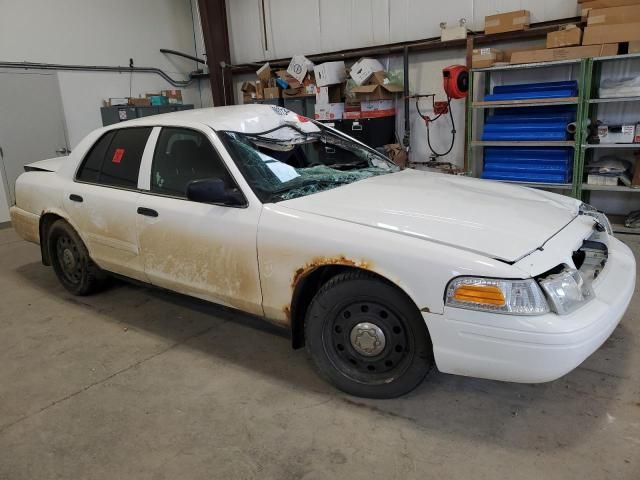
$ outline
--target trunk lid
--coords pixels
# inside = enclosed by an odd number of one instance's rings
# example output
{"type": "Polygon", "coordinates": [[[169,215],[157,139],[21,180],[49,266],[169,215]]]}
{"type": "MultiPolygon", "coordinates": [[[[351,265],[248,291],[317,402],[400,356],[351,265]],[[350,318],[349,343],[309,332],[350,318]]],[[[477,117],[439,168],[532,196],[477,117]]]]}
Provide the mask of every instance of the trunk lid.
{"type": "Polygon", "coordinates": [[[24,166],[25,172],[34,171],[41,171],[56,172],[62,165],[66,160],[69,156],[63,156],[59,157],[55,157],[31,163],[24,166]]]}

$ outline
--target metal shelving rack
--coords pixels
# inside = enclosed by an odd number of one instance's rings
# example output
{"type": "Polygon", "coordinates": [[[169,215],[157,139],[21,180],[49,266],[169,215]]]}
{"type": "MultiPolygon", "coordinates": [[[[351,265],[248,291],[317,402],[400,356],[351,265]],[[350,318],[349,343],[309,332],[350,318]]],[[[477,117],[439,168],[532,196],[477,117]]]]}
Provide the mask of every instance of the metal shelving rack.
{"type": "MultiPolygon", "coordinates": [[[[597,98],[603,63],[610,61],[623,61],[631,59],[640,59],[640,53],[592,58],[588,59],[587,69],[585,79],[585,107],[582,112],[582,117],[579,121],[585,131],[590,118],[597,119],[597,106],[604,104],[634,102],[640,102],[640,97],[597,98]]],[[[633,188],[626,186],[619,186],[591,185],[584,182],[584,168],[587,156],[590,151],[602,149],[611,150],[640,150],[640,144],[586,144],[586,137],[580,146],[578,188],[579,197],[588,202],[589,191],[598,191],[640,193],[640,188],[633,188]]]]}
{"type": "MultiPolygon", "coordinates": [[[[474,171],[474,158],[478,148],[489,146],[553,146],[570,147],[574,148],[572,183],[505,182],[531,187],[568,192],[574,197],[588,202],[590,193],[594,191],[615,193],[640,193],[640,189],[622,185],[612,186],[587,184],[584,178],[586,157],[594,152],[600,150],[640,150],[640,144],[587,144],[587,127],[591,118],[597,118],[597,107],[603,104],[640,102],[640,96],[611,98],[601,98],[597,96],[603,64],[610,61],[623,61],[633,59],[640,59],[640,54],[621,55],[590,58],[586,59],[499,66],[470,70],[469,87],[469,100],[467,104],[467,127],[466,131],[467,149],[467,175],[476,176],[481,172],[474,171]],[[573,105],[577,105],[575,141],[551,142],[491,142],[479,140],[473,137],[474,129],[474,114],[478,111],[484,112],[484,119],[490,109],[538,106],[547,105],[573,105]],[[489,102],[476,100],[474,94],[476,83],[476,76],[480,74],[484,75],[484,93],[489,95],[491,86],[491,74],[495,72],[564,66],[574,67],[580,65],[577,73],[578,89],[578,96],[569,98],[534,101],[489,102]]],[[[637,230],[626,228],[614,220],[614,232],[638,233],[637,230]]],[[[638,118],[640,122],[640,108],[638,118]]]]}
{"type": "Polygon", "coordinates": [[[578,59],[511,65],[504,65],[470,70],[469,87],[469,100],[467,104],[467,174],[473,176],[479,176],[474,167],[474,158],[478,148],[490,146],[545,146],[570,147],[574,148],[573,163],[573,176],[572,183],[548,183],[504,181],[506,183],[512,183],[529,187],[568,191],[576,198],[581,194],[578,183],[578,176],[581,147],[585,129],[579,121],[584,121],[586,108],[585,99],[586,92],[585,81],[589,59],[578,59]],[[483,141],[474,138],[474,113],[479,110],[483,111],[485,119],[489,109],[500,108],[512,108],[538,106],[551,106],[554,105],[577,105],[577,111],[576,119],[577,127],[575,139],[571,141],[548,141],[544,142],[528,141],[511,141],[505,142],[483,141]],[[491,74],[495,72],[558,67],[578,67],[577,77],[578,87],[578,97],[573,97],[530,101],[526,100],[517,100],[497,102],[478,101],[474,95],[477,75],[484,75],[484,95],[489,94],[491,86],[491,74]]]}

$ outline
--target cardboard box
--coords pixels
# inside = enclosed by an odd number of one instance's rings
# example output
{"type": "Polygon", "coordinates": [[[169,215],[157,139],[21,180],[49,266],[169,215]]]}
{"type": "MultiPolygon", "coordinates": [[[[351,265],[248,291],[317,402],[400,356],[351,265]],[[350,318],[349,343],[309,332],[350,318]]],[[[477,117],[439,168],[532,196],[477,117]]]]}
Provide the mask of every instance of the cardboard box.
{"type": "Polygon", "coordinates": [[[269,82],[272,77],[271,67],[270,66],[268,62],[261,67],[256,72],[256,74],[258,78],[263,85],[264,86],[268,86],[269,82]]]}
{"type": "Polygon", "coordinates": [[[602,25],[586,26],[583,37],[583,45],[592,45],[608,43],[635,41],[640,40],[640,22],[617,24],[613,27],[609,25],[602,25]]]}
{"type": "Polygon", "coordinates": [[[343,119],[346,120],[357,120],[361,118],[362,112],[358,110],[359,111],[345,111],[343,115],[343,119]]]}
{"type": "Polygon", "coordinates": [[[587,18],[587,23],[589,26],[603,24],[608,24],[606,25],[625,23],[636,22],[640,22],[640,4],[634,5],[599,9],[590,9],[587,18]]]}
{"type": "Polygon", "coordinates": [[[403,86],[391,83],[389,81],[384,72],[375,72],[371,78],[371,83],[367,85],[363,85],[355,87],[350,91],[361,101],[380,100],[391,100],[395,98],[396,94],[404,92],[403,86]]]}
{"type": "Polygon", "coordinates": [[[575,25],[570,25],[563,29],[558,31],[547,33],[546,48],[559,48],[563,47],[576,46],[581,44],[582,36],[582,30],[575,25]]]}
{"type": "Polygon", "coordinates": [[[546,43],[540,43],[542,44],[537,44],[525,47],[513,48],[503,49],[503,61],[509,63],[511,60],[512,53],[526,51],[541,50],[546,48],[546,43]]]}
{"type": "Polygon", "coordinates": [[[364,101],[360,103],[360,111],[365,112],[383,110],[389,110],[394,109],[394,100],[374,100],[372,101],[364,101]]]}
{"type": "Polygon", "coordinates": [[[256,99],[263,99],[264,97],[264,87],[260,81],[256,81],[256,99]]]}
{"type": "Polygon", "coordinates": [[[640,53],[640,41],[630,41],[628,44],[628,53],[640,53]]]}
{"type": "Polygon", "coordinates": [[[337,61],[335,62],[328,62],[314,66],[314,71],[316,82],[316,86],[325,86],[339,84],[346,80],[346,70],[344,61],[337,61]]]}
{"type": "Polygon", "coordinates": [[[370,100],[368,101],[362,101],[360,105],[361,107],[361,113],[360,118],[377,118],[389,116],[394,116],[396,113],[393,100],[370,100]]]}
{"type": "Polygon", "coordinates": [[[594,185],[599,185],[614,186],[618,185],[618,176],[612,176],[593,174],[589,174],[587,177],[587,184],[594,185]]]}
{"type": "Polygon", "coordinates": [[[303,85],[298,80],[289,74],[287,70],[280,70],[275,72],[276,76],[278,77],[276,80],[276,84],[279,83],[278,80],[283,80],[286,84],[285,88],[299,88],[303,85]]]}
{"type": "Polygon", "coordinates": [[[466,39],[468,33],[466,24],[463,24],[449,27],[445,23],[445,27],[441,27],[441,36],[440,38],[441,42],[444,42],[461,39],[466,39]]]}
{"type": "Polygon", "coordinates": [[[601,144],[610,144],[621,143],[625,144],[630,143],[634,143],[635,133],[635,125],[608,125],[604,124],[602,125],[598,125],[598,135],[601,144]]]}
{"type": "Polygon", "coordinates": [[[353,88],[352,91],[361,101],[380,100],[391,100],[399,93],[401,93],[405,90],[401,86],[393,84],[381,85],[371,84],[369,85],[365,85],[353,88]]]}
{"type": "Polygon", "coordinates": [[[335,120],[342,119],[343,117],[345,105],[344,103],[332,103],[328,104],[315,104],[315,113],[314,118],[317,120],[335,120]]]}
{"type": "Polygon", "coordinates": [[[342,84],[338,85],[333,85],[321,87],[316,87],[316,93],[315,91],[316,100],[316,104],[321,104],[340,103],[342,99],[343,93],[342,84]]]}
{"type": "Polygon", "coordinates": [[[510,62],[511,64],[543,62],[548,61],[576,59],[603,56],[617,55],[618,45],[614,44],[595,45],[552,49],[536,50],[528,50],[513,52],[510,62]]]}
{"type": "Polygon", "coordinates": [[[280,88],[276,87],[264,87],[263,92],[263,98],[266,99],[276,99],[280,98],[280,88]]]}
{"type": "Polygon", "coordinates": [[[291,60],[286,72],[294,78],[299,82],[302,83],[308,71],[313,69],[313,63],[303,55],[294,55],[291,60]]]}
{"type": "Polygon", "coordinates": [[[151,106],[151,102],[150,98],[139,98],[132,97],[128,98],[128,104],[134,106],[151,106]]]}
{"type": "Polygon", "coordinates": [[[484,68],[492,66],[494,63],[504,61],[504,51],[494,48],[482,48],[480,49],[474,49],[472,55],[472,68],[484,68]]]}
{"type": "Polygon", "coordinates": [[[162,90],[161,93],[164,96],[168,98],[169,104],[181,104],[183,103],[182,94],[181,90],[177,89],[173,89],[171,90],[162,90]]]}
{"type": "Polygon", "coordinates": [[[402,168],[406,167],[408,162],[408,158],[407,151],[399,144],[389,144],[384,146],[384,150],[390,160],[402,168]]]}
{"type": "Polygon", "coordinates": [[[593,0],[591,1],[579,2],[582,9],[597,9],[614,7],[623,6],[635,5],[639,3],[638,0],[593,0]]]}
{"type": "Polygon", "coordinates": [[[128,105],[129,98],[127,97],[111,97],[105,102],[106,106],[117,106],[128,105]]]}
{"type": "Polygon", "coordinates": [[[529,28],[530,20],[530,14],[528,10],[520,10],[511,12],[487,16],[485,18],[485,25],[484,34],[491,34],[524,30],[529,28]]]}
{"type": "Polygon", "coordinates": [[[253,94],[255,97],[256,89],[256,83],[254,82],[244,81],[241,86],[241,91],[246,94],[251,95],[253,94]]]}
{"type": "Polygon", "coordinates": [[[368,58],[362,58],[353,64],[350,71],[350,75],[357,85],[362,85],[368,81],[372,77],[374,73],[384,71],[384,68],[380,62],[374,59],[368,58]]]}

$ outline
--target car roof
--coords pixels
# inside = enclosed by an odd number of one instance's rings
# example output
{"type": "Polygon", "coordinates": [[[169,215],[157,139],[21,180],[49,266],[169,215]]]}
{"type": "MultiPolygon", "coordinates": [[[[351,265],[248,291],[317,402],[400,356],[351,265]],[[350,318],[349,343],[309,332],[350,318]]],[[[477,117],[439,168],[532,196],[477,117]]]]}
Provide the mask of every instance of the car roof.
{"type": "Polygon", "coordinates": [[[205,108],[186,110],[140,118],[117,124],[121,128],[136,126],[167,126],[192,122],[206,125],[215,130],[225,130],[248,133],[261,133],[288,124],[292,121],[301,121],[305,122],[309,120],[281,107],[272,105],[254,104],[239,105],[205,108]]]}

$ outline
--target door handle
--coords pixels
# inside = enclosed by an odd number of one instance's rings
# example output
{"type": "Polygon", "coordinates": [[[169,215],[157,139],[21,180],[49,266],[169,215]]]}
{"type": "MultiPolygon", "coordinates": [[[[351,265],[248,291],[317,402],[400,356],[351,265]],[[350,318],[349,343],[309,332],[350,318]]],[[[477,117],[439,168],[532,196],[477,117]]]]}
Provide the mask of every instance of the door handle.
{"type": "Polygon", "coordinates": [[[83,202],[83,197],[79,196],[81,195],[74,194],[70,194],[69,197],[70,200],[75,202],[79,202],[79,203],[83,202]]]}
{"type": "Polygon", "coordinates": [[[137,213],[145,216],[154,217],[158,217],[158,212],[155,210],[148,208],[142,207],[138,207],[137,209],[137,213]]]}
{"type": "Polygon", "coordinates": [[[67,155],[71,153],[71,149],[70,151],[67,147],[61,147],[63,148],[56,149],[55,152],[60,155],[67,155]]]}

